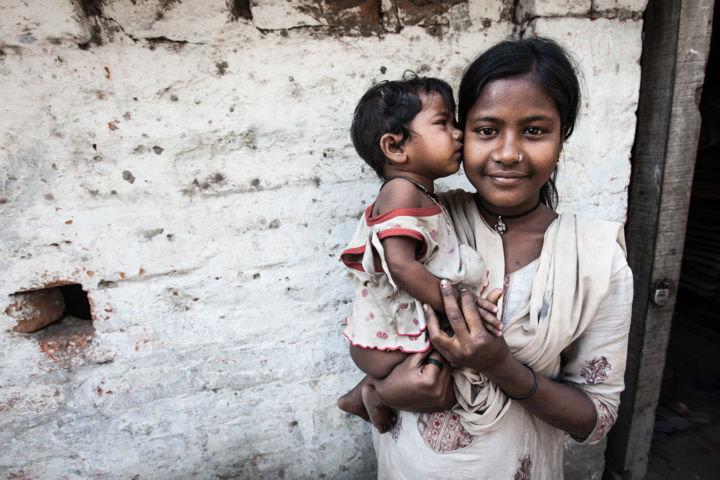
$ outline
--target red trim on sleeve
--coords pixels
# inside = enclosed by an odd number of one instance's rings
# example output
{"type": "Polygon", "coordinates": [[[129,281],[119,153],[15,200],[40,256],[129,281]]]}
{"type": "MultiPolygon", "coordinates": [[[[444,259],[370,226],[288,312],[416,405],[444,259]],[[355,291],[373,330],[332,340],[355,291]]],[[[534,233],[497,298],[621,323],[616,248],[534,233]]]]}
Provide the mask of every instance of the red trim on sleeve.
{"type": "Polygon", "coordinates": [[[364,255],[365,250],[365,246],[354,247],[344,250],[341,254],[340,258],[343,263],[349,268],[364,272],[364,269],[361,263],[348,260],[345,256],[348,255],[364,255]]]}
{"type": "Polygon", "coordinates": [[[430,348],[430,342],[428,341],[425,342],[424,349],[420,350],[406,350],[401,346],[395,347],[393,348],[389,347],[383,348],[363,345],[355,342],[346,333],[342,333],[354,347],[355,346],[366,349],[375,349],[381,351],[392,351],[399,350],[404,353],[422,353],[426,351],[430,348]]]}
{"type": "Polygon", "coordinates": [[[399,216],[404,216],[419,217],[436,215],[442,212],[442,207],[437,204],[431,207],[409,208],[403,208],[390,210],[380,215],[374,217],[370,217],[374,203],[365,210],[365,219],[368,226],[372,226],[386,221],[399,216]]]}
{"type": "Polygon", "coordinates": [[[423,258],[427,252],[428,246],[422,234],[415,230],[403,228],[391,228],[384,230],[378,234],[378,238],[382,240],[388,237],[398,237],[396,236],[408,237],[416,240],[421,243],[421,247],[417,253],[416,251],[416,260],[419,260],[423,258]]]}

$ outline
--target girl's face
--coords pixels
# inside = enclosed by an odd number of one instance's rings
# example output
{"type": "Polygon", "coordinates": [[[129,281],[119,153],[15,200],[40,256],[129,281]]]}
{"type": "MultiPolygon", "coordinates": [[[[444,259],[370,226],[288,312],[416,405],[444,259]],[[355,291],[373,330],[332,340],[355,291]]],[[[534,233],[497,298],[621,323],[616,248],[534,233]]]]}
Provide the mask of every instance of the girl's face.
{"type": "Polygon", "coordinates": [[[534,206],[538,202],[540,189],[550,177],[555,168],[562,145],[564,131],[558,111],[552,98],[539,86],[526,76],[494,80],[486,85],[467,115],[464,136],[464,169],[469,180],[476,188],[484,205],[490,210],[498,214],[509,215],[520,213],[534,206]]]}

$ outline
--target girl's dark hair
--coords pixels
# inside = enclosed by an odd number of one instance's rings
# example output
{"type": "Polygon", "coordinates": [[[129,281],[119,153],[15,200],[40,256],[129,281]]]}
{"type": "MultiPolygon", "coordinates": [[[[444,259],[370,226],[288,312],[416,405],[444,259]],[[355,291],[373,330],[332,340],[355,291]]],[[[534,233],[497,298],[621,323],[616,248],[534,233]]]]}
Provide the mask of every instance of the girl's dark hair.
{"type": "MultiPolygon", "coordinates": [[[[467,115],[487,84],[495,80],[521,76],[527,76],[541,87],[553,100],[560,114],[561,124],[565,129],[564,139],[568,139],[573,132],[580,105],[580,87],[574,64],[565,50],[555,42],[546,38],[537,37],[515,40],[507,40],[497,44],[482,54],[469,66],[462,79],[459,90],[459,105],[458,112],[460,127],[464,129],[467,115]]],[[[554,181],[557,170],[540,190],[541,202],[554,209],[557,204],[558,196],[554,181]]]]}
{"type": "Polygon", "coordinates": [[[455,111],[455,103],[451,87],[445,82],[439,79],[428,77],[419,77],[408,71],[400,81],[384,81],[373,86],[362,96],[355,110],[351,128],[351,136],[354,147],[362,159],[374,169],[380,178],[384,179],[384,166],[387,160],[380,147],[380,138],[387,133],[401,134],[400,146],[411,136],[410,123],[423,107],[421,96],[436,93],[443,97],[452,115],[455,111]]]}

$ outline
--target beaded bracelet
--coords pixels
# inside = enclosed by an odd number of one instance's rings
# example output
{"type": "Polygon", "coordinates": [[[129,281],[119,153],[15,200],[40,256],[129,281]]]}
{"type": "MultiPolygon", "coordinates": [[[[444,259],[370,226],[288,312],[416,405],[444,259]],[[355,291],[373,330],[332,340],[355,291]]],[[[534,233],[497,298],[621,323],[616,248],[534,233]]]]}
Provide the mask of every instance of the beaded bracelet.
{"type": "Polygon", "coordinates": [[[533,396],[537,388],[538,384],[538,377],[534,370],[530,366],[522,364],[531,371],[534,379],[534,383],[532,389],[527,395],[519,397],[515,397],[510,395],[505,392],[505,395],[509,398],[517,401],[526,400],[533,396]]]}

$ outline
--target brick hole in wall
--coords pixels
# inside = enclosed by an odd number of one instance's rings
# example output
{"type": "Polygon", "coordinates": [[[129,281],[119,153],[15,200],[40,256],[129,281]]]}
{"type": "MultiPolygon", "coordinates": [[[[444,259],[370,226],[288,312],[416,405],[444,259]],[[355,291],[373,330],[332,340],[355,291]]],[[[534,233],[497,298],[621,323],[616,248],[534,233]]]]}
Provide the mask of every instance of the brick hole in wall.
{"type": "Polygon", "coordinates": [[[21,290],[10,295],[10,301],[5,313],[16,320],[17,324],[12,330],[18,333],[33,333],[63,319],[66,316],[71,316],[91,323],[93,318],[88,295],[79,283],[68,283],[34,290],[21,290]]]}
{"type": "Polygon", "coordinates": [[[35,340],[43,353],[57,365],[69,369],[82,364],[89,360],[98,361],[92,358],[95,332],[93,321],[92,299],[79,283],[61,282],[42,289],[18,291],[12,295],[5,312],[18,322],[12,330],[35,340]]]}
{"type": "Polygon", "coordinates": [[[11,295],[10,303],[4,312],[18,322],[12,330],[37,340],[42,352],[56,363],[69,367],[76,363],[75,357],[82,356],[94,337],[94,331],[91,301],[86,290],[78,283],[67,283],[46,288],[27,291],[20,291],[11,295]]]}
{"type": "Polygon", "coordinates": [[[87,292],[83,290],[81,284],[72,284],[63,286],[55,287],[60,289],[65,301],[65,315],[70,315],[74,317],[87,320],[92,321],[92,316],[90,304],[87,292]]]}
{"type": "Polygon", "coordinates": [[[13,293],[5,313],[16,320],[17,324],[12,330],[18,333],[33,333],[61,320],[68,316],[91,323],[93,319],[88,293],[78,283],[67,283],[46,288],[31,290],[24,290],[13,293]]]}

